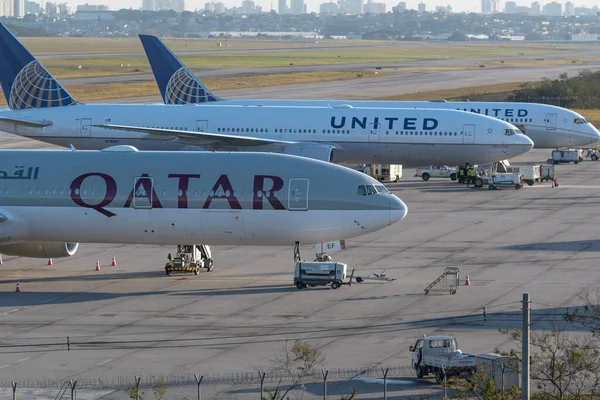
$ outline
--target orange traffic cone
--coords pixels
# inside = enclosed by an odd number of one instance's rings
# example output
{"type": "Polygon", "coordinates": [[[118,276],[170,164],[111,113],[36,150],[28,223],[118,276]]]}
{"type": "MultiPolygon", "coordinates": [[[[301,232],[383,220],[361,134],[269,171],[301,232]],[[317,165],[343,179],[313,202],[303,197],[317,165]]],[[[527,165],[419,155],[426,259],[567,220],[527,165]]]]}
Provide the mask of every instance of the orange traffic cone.
{"type": "Polygon", "coordinates": [[[112,260],[111,266],[115,267],[117,266],[116,261],[116,257],[114,256],[113,255],[112,260]]]}
{"type": "Polygon", "coordinates": [[[466,277],[465,286],[469,286],[471,285],[469,277],[469,274],[466,274],[466,277]]]}
{"type": "Polygon", "coordinates": [[[47,265],[50,266],[54,265],[53,264],[51,257],[50,259],[49,257],[47,265]]]}
{"type": "Polygon", "coordinates": [[[2,255],[0,253],[0,265],[4,264],[3,263],[2,259],[2,255]]]}
{"type": "Polygon", "coordinates": [[[95,271],[101,271],[99,260],[97,260],[95,271]]]}
{"type": "Polygon", "coordinates": [[[19,283],[17,281],[16,288],[15,292],[21,292],[19,283]]]}

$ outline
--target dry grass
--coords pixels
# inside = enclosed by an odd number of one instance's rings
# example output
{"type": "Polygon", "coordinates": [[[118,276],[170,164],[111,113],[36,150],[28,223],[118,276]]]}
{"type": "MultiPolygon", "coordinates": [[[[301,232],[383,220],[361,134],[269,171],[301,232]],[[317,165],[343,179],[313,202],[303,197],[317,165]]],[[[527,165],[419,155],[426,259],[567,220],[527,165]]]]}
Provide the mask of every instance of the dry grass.
{"type": "Polygon", "coordinates": [[[572,111],[574,111],[579,113],[582,115],[596,127],[600,127],[600,110],[597,109],[591,110],[576,109],[572,111]]]}
{"type": "Polygon", "coordinates": [[[377,100],[415,101],[426,101],[444,99],[446,100],[465,101],[467,98],[472,101],[505,101],[508,96],[514,91],[520,88],[521,83],[507,83],[505,84],[497,84],[464,88],[443,90],[422,92],[379,98],[377,100]]]}

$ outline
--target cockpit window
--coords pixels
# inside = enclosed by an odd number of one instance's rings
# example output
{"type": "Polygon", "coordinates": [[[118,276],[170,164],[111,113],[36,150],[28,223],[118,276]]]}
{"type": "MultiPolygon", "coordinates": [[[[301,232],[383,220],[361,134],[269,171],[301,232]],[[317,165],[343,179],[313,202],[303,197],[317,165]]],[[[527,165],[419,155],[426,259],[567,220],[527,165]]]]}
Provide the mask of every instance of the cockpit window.
{"type": "Polygon", "coordinates": [[[369,195],[376,194],[377,192],[374,186],[372,185],[366,185],[367,195],[369,195]]]}
{"type": "Polygon", "coordinates": [[[358,186],[357,194],[360,195],[364,196],[368,195],[366,193],[365,186],[361,185],[362,186],[358,186]]]}
{"type": "Polygon", "coordinates": [[[504,134],[508,136],[515,135],[515,130],[513,129],[505,129],[504,132],[504,134]]]}
{"type": "Polygon", "coordinates": [[[380,185],[375,186],[375,187],[378,193],[389,194],[391,193],[385,188],[385,187],[381,185],[380,185]]]}
{"type": "Polygon", "coordinates": [[[380,193],[381,194],[390,194],[389,190],[382,185],[360,185],[362,186],[358,186],[357,193],[359,195],[366,196],[380,193]]]}
{"type": "Polygon", "coordinates": [[[575,124],[581,124],[588,123],[588,121],[583,118],[575,118],[574,121],[575,124]]]}

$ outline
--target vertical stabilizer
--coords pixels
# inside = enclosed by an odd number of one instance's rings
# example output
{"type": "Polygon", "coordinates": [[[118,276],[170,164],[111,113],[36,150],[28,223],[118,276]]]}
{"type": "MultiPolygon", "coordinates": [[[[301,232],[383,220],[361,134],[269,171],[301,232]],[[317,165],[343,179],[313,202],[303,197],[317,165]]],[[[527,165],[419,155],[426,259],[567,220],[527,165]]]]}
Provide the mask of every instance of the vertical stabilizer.
{"type": "Polygon", "coordinates": [[[60,84],[32,55],[6,27],[5,25],[0,23],[0,83],[10,109],[17,110],[31,108],[42,108],[66,106],[77,103],[73,98],[60,84]]]}
{"type": "Polygon", "coordinates": [[[203,103],[223,100],[212,93],[157,37],[149,35],[139,35],[157,83],[165,104],[190,104],[203,103]]]}

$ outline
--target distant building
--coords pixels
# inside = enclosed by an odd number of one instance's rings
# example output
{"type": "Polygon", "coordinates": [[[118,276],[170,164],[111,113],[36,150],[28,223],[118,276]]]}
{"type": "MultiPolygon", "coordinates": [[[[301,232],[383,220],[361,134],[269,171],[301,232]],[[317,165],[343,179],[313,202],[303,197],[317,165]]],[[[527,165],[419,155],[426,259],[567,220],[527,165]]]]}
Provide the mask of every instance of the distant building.
{"type": "Polygon", "coordinates": [[[113,13],[110,11],[76,11],[73,17],[75,21],[112,21],[115,19],[113,13]]]}
{"type": "Polygon", "coordinates": [[[66,3],[61,3],[57,5],[58,13],[62,15],[72,15],[73,13],[73,7],[68,2],[66,3]]]}
{"type": "Polygon", "coordinates": [[[213,6],[213,10],[214,14],[225,14],[227,9],[226,8],[224,3],[222,2],[215,2],[213,6]]]}
{"type": "Polygon", "coordinates": [[[22,18],[25,14],[25,0],[14,0],[13,5],[13,17],[22,18]]]}
{"type": "Polygon", "coordinates": [[[28,14],[35,14],[37,15],[41,13],[41,7],[40,3],[33,1],[29,1],[25,0],[25,13],[28,14]]]}
{"type": "Polygon", "coordinates": [[[492,12],[492,0],[481,0],[481,13],[488,14],[492,12]]]}
{"type": "Polygon", "coordinates": [[[339,7],[336,3],[330,2],[328,3],[324,3],[320,4],[319,13],[322,14],[329,14],[334,15],[339,13],[339,7]]]}
{"type": "Polygon", "coordinates": [[[185,11],[185,0],[172,0],[171,5],[172,6],[171,9],[178,13],[183,13],[181,12],[185,11]]]}
{"type": "Polygon", "coordinates": [[[422,13],[426,11],[426,4],[422,2],[421,1],[418,5],[418,12],[422,13]]]}
{"type": "Polygon", "coordinates": [[[600,35],[596,34],[578,33],[580,34],[572,34],[571,40],[574,41],[598,41],[600,35]]]}
{"type": "Polygon", "coordinates": [[[543,6],[542,13],[549,16],[562,16],[562,4],[554,1],[543,6]]]}
{"type": "Polygon", "coordinates": [[[436,6],[435,10],[439,13],[445,13],[449,14],[453,12],[453,10],[451,6],[449,5],[447,6],[436,6]]]}
{"type": "Polygon", "coordinates": [[[363,14],[363,4],[362,0],[337,0],[340,8],[340,13],[345,14],[353,14],[358,15],[363,14]]]}
{"type": "Polygon", "coordinates": [[[541,6],[539,2],[536,1],[531,4],[531,12],[536,15],[539,15],[541,12],[541,6]]]}
{"type": "Polygon", "coordinates": [[[397,6],[392,8],[393,12],[399,13],[406,12],[407,8],[407,3],[405,2],[399,2],[397,6]]]}
{"type": "Polygon", "coordinates": [[[575,7],[573,2],[567,1],[565,4],[564,16],[567,17],[574,16],[575,14],[575,7]]]}
{"type": "Polygon", "coordinates": [[[512,1],[507,1],[506,3],[505,1],[504,12],[507,13],[516,13],[517,11],[517,6],[516,2],[512,1]]]}
{"type": "Polygon", "coordinates": [[[142,10],[147,11],[155,11],[156,9],[155,0],[142,0],[142,10]]]}
{"type": "Polygon", "coordinates": [[[256,13],[256,7],[254,1],[250,0],[246,0],[242,1],[242,10],[241,10],[243,14],[252,14],[256,13]]]}
{"type": "Polygon", "coordinates": [[[54,16],[58,14],[58,9],[56,3],[52,3],[48,2],[45,5],[45,13],[50,16],[54,16]]]}
{"type": "Polygon", "coordinates": [[[303,14],[304,12],[304,0],[291,0],[290,5],[290,9],[292,14],[297,15],[303,14]]]}
{"type": "Polygon", "coordinates": [[[285,0],[278,0],[278,12],[279,14],[283,14],[287,13],[287,1],[285,0]]]}
{"type": "Polygon", "coordinates": [[[104,5],[91,5],[87,3],[83,4],[85,5],[78,5],[75,11],[88,12],[103,11],[107,11],[109,10],[108,6],[104,5]]]}
{"type": "Polygon", "coordinates": [[[0,16],[8,17],[12,16],[12,0],[0,0],[0,16]]]}
{"type": "Polygon", "coordinates": [[[363,12],[365,14],[385,14],[385,3],[376,3],[369,0],[370,1],[365,4],[364,3],[363,12]]]}

